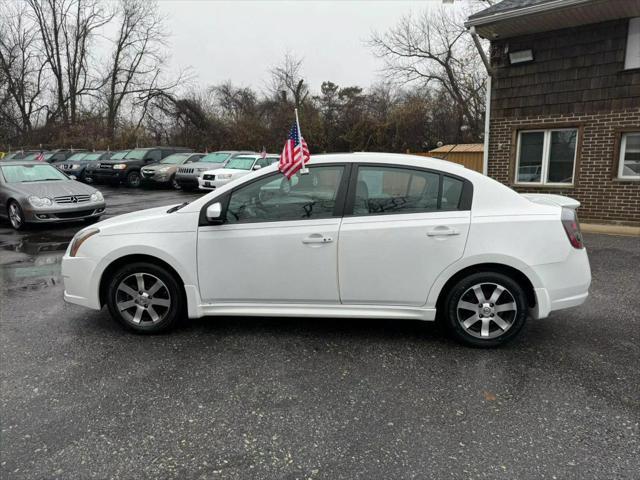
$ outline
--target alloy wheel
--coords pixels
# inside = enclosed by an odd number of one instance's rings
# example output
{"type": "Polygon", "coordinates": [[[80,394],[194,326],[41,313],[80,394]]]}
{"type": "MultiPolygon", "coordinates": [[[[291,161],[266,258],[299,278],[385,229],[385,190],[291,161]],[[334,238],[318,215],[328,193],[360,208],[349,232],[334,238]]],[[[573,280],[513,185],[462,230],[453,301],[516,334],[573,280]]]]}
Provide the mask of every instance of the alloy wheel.
{"type": "Polygon", "coordinates": [[[179,184],[174,176],[173,178],[172,176],[171,183],[172,187],[177,190],[180,190],[181,188],[180,184],[179,184]]]}
{"type": "Polygon", "coordinates": [[[463,330],[471,336],[482,339],[493,339],[501,336],[510,329],[515,321],[518,312],[516,301],[513,294],[504,286],[494,283],[479,283],[466,290],[460,298],[456,308],[458,321],[463,330]]]}
{"type": "Polygon", "coordinates": [[[140,176],[137,172],[132,172],[128,175],[127,179],[129,186],[133,187],[137,187],[140,186],[141,181],[140,176]]]}
{"type": "Polygon", "coordinates": [[[171,307],[171,296],[167,285],[157,277],[148,273],[134,273],[123,279],[117,286],[115,302],[117,309],[125,320],[136,325],[157,324],[165,318],[171,307]]]}
{"type": "Polygon", "coordinates": [[[9,206],[9,219],[13,228],[17,230],[21,228],[23,221],[22,214],[19,207],[16,203],[12,202],[9,206]]]}

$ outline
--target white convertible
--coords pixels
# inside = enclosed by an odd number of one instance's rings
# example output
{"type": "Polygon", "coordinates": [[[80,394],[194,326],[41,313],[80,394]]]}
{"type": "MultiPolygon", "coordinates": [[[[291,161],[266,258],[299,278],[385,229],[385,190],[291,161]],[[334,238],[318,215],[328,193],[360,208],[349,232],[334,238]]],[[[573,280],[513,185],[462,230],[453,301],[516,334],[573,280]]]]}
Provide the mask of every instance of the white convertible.
{"type": "Polygon", "coordinates": [[[516,336],[528,317],[545,318],[550,312],[584,303],[592,275],[574,209],[580,204],[571,198],[554,195],[521,195],[488,177],[449,162],[416,156],[376,153],[312,155],[308,173],[287,180],[274,165],[252,172],[188,204],[151,209],[112,218],[80,231],[71,242],[62,262],[66,301],[98,310],[106,303],[113,317],[129,328],[143,333],[165,330],[181,318],[214,315],[377,318],[443,320],[458,339],[476,346],[496,346],[516,336]]]}

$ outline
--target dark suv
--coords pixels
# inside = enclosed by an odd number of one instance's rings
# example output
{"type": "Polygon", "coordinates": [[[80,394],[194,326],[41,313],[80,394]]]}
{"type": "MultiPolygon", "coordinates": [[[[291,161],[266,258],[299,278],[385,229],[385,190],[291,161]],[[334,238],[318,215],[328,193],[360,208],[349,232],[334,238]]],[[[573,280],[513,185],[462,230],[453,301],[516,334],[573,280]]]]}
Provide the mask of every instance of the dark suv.
{"type": "Polygon", "coordinates": [[[130,187],[139,187],[141,184],[141,175],[140,171],[142,167],[150,163],[158,162],[171,154],[182,152],[191,152],[192,150],[188,148],[178,147],[150,147],[148,148],[137,148],[129,151],[123,159],[119,160],[111,159],[107,161],[100,161],[98,165],[91,170],[87,175],[91,175],[91,179],[99,183],[108,183],[115,184],[124,183],[130,187]]]}

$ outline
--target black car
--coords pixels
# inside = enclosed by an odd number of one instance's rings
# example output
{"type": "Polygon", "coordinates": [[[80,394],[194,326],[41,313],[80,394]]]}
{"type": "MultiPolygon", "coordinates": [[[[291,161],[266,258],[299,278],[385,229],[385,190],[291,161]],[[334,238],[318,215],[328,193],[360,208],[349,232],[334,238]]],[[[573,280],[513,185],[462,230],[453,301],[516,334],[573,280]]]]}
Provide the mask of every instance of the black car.
{"type": "Polygon", "coordinates": [[[101,160],[109,160],[113,152],[105,151],[95,151],[93,152],[84,152],[75,154],[65,160],[55,162],[54,165],[68,175],[73,175],[78,181],[86,182],[86,172],[88,165],[101,160]]]}
{"type": "Polygon", "coordinates": [[[97,167],[86,173],[87,181],[89,178],[97,183],[104,183],[117,184],[124,183],[130,187],[139,187],[141,184],[141,175],[140,171],[142,167],[148,164],[158,162],[171,154],[183,152],[190,152],[193,150],[182,147],[150,147],[148,148],[137,148],[129,151],[123,159],[119,160],[111,159],[107,161],[99,161],[97,167]]]}

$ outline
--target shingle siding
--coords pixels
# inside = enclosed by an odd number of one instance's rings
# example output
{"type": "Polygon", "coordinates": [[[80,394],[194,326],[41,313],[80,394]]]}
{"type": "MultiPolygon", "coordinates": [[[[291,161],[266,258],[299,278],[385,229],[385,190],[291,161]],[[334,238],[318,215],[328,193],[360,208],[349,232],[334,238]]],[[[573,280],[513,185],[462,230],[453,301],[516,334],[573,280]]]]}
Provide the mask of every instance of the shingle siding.
{"type": "Polygon", "coordinates": [[[623,131],[640,131],[640,70],[623,70],[628,20],[620,20],[491,42],[491,57],[496,73],[492,81],[492,98],[489,145],[488,175],[522,192],[540,192],[564,194],[578,199],[582,204],[579,211],[582,219],[594,222],[640,225],[640,182],[631,180],[623,181],[616,179],[619,153],[619,140],[623,131]],[[579,128],[579,136],[575,179],[573,187],[529,186],[514,186],[517,131],[545,126],[579,128]],[[533,49],[534,61],[527,64],[509,66],[507,50],[512,51],[533,49]]]}
{"type": "Polygon", "coordinates": [[[491,53],[492,63],[496,71],[493,81],[492,104],[492,117],[514,117],[546,114],[581,113],[594,113],[600,111],[640,108],[640,71],[624,70],[624,65],[628,20],[624,19],[594,25],[590,25],[492,42],[491,53]],[[508,52],[533,49],[534,61],[526,64],[509,65],[508,52]]]}

